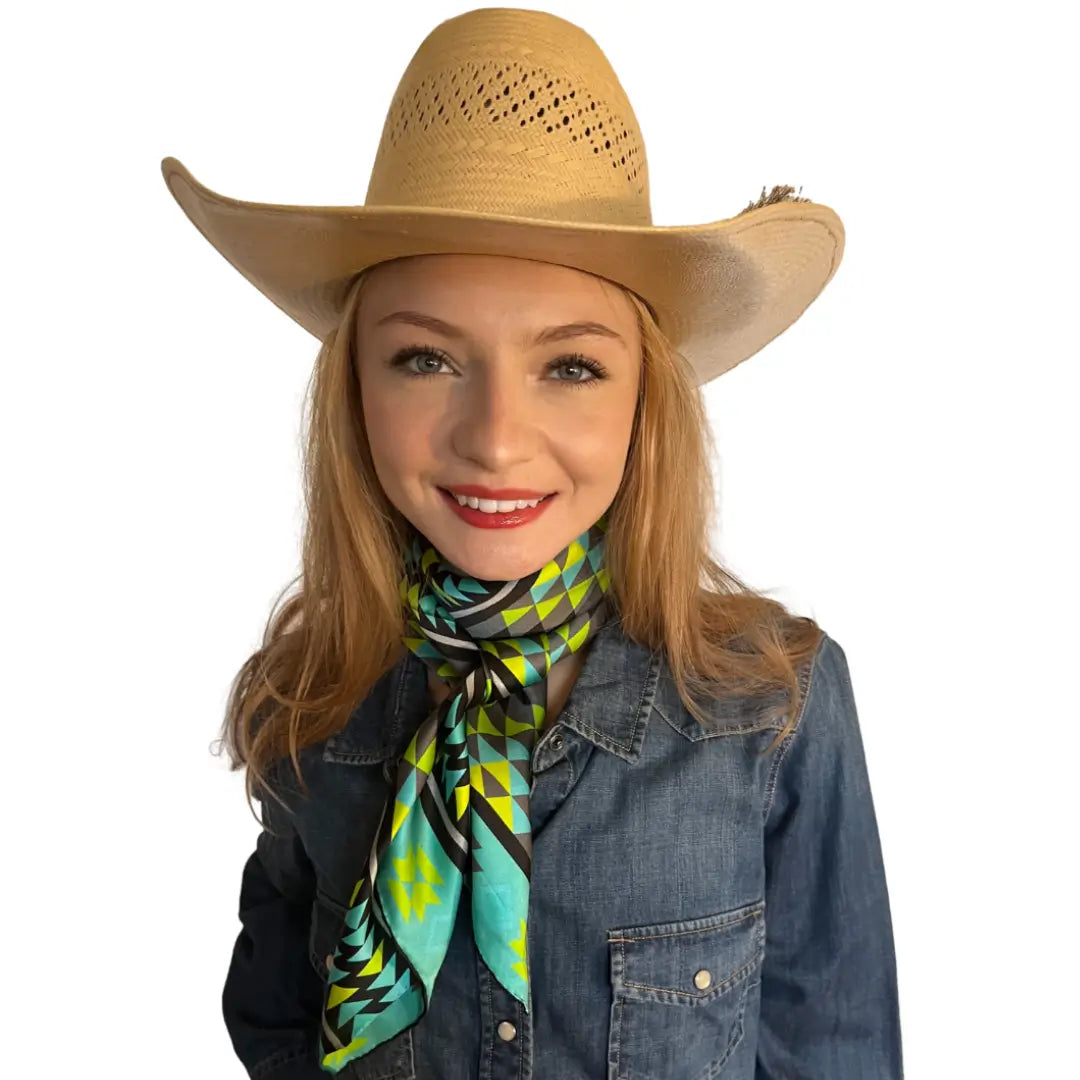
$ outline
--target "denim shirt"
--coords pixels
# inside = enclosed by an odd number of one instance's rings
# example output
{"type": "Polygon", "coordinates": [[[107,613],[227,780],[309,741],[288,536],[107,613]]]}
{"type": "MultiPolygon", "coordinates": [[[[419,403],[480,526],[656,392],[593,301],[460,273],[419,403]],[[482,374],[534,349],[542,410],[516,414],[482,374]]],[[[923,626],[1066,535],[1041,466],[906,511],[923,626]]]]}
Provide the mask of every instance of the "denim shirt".
{"type": "MultiPolygon", "coordinates": [[[[805,695],[795,729],[772,752],[762,754],[785,720],[764,715],[777,700],[734,696],[705,702],[712,723],[704,729],[683,706],[663,657],[626,638],[617,618],[597,632],[557,723],[545,728],[534,748],[531,799],[533,854],[528,936],[534,1010],[530,1013],[492,977],[474,947],[469,903],[460,903],[455,929],[426,1012],[415,1025],[347,1065],[339,1076],[361,1080],[900,1080],[902,1071],[896,965],[886,878],[846,654],[828,634],[799,674],[805,695]]],[[[242,874],[239,914],[242,924],[223,989],[224,1018],[237,1055],[253,1079],[319,1080],[317,1037],[327,969],[355,881],[362,873],[383,802],[391,790],[396,761],[431,706],[425,665],[410,652],[374,686],[340,732],[300,753],[310,796],[300,796],[288,762],[277,777],[292,813],[267,798],[262,813],[282,838],[262,832],[242,874]]]]}

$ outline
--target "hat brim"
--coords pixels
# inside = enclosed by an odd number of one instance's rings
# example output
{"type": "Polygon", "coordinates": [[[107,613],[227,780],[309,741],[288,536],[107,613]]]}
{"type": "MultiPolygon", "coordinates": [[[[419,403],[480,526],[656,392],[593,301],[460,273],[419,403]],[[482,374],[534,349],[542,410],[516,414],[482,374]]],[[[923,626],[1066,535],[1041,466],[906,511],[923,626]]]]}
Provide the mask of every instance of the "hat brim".
{"type": "Polygon", "coordinates": [[[179,160],[168,156],[160,163],[166,184],[187,217],[224,258],[273,303],[321,341],[338,325],[349,284],[363,268],[391,259],[421,254],[470,253],[519,257],[569,266],[608,279],[633,291],[651,306],[660,327],[695,371],[699,386],[736,366],[792,325],[831,280],[842,258],[845,236],[841,220],[830,207],[810,201],[777,202],[712,223],[687,226],[621,226],[514,217],[449,209],[383,206],[300,206],[243,201],[224,196],[199,183],[179,160]]]}

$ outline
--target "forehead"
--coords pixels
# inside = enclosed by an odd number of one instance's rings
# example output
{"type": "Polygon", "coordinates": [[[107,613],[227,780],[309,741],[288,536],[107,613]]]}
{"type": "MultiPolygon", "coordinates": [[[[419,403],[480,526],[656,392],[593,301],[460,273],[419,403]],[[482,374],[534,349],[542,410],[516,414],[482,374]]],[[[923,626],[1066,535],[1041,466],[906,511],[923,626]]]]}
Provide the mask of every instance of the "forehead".
{"type": "Polygon", "coordinates": [[[452,315],[494,313],[527,319],[553,317],[596,318],[602,314],[621,321],[623,326],[635,318],[633,306],[620,288],[597,276],[567,266],[516,257],[457,253],[413,256],[379,264],[369,271],[361,303],[361,314],[376,320],[393,306],[426,304],[436,309],[431,314],[452,315]]]}

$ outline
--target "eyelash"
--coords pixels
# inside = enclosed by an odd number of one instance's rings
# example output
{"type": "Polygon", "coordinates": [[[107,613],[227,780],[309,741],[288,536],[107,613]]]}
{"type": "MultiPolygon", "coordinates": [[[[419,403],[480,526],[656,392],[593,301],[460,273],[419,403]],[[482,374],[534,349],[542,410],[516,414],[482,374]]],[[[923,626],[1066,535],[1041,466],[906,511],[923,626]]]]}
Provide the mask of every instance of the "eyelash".
{"type": "MultiPolygon", "coordinates": [[[[575,352],[557,359],[548,364],[548,371],[571,365],[584,368],[592,373],[593,377],[586,380],[554,380],[564,385],[574,387],[579,387],[596,384],[608,378],[608,371],[602,364],[575,352]]],[[[418,356],[428,355],[433,356],[445,363],[449,363],[449,358],[440,350],[432,347],[416,345],[404,348],[394,355],[389,366],[395,369],[403,367],[410,360],[418,356]]],[[[425,372],[409,370],[404,372],[409,378],[430,378],[443,374],[439,371],[425,372]]]]}

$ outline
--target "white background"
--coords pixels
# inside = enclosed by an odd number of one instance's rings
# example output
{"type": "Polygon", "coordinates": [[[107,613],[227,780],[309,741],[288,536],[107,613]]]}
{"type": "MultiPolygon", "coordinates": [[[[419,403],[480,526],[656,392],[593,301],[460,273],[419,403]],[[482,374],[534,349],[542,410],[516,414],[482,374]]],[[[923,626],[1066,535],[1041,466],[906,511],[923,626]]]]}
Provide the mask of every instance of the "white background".
{"type": "MultiPolygon", "coordinates": [[[[848,243],[839,273],[794,327],[705,391],[719,446],[717,547],[737,574],[818,621],[845,648],[856,692],[888,874],[897,947],[906,1076],[924,1078],[1066,1076],[1075,1066],[1075,765],[1077,746],[1077,343],[1075,58],[1059,4],[908,3],[608,4],[550,4],[598,39],[631,96],[647,146],[656,224],[693,224],[732,216],[774,184],[789,183],[841,214],[848,243]]],[[[7,1075],[242,1078],[220,1016],[220,992],[233,945],[241,868],[257,835],[236,775],[211,753],[231,677],[254,648],[274,597],[300,567],[300,406],[317,343],[246,282],[197,232],[165,189],[159,161],[173,154],[216,192],[277,203],[360,204],[390,95],[426,32],[471,5],[190,1],[183,4],[24,4],[6,15],[3,49],[3,419],[5,618],[4,1070],[7,1075]]]]}

